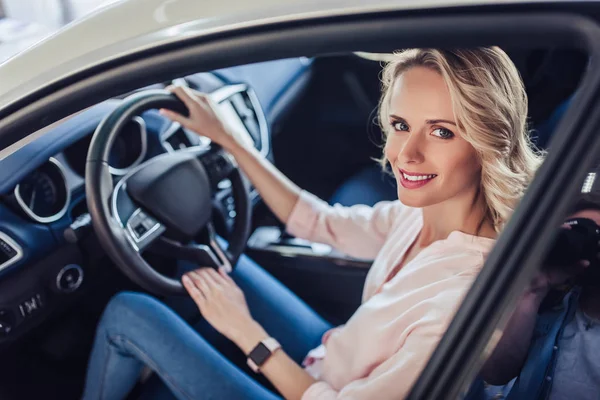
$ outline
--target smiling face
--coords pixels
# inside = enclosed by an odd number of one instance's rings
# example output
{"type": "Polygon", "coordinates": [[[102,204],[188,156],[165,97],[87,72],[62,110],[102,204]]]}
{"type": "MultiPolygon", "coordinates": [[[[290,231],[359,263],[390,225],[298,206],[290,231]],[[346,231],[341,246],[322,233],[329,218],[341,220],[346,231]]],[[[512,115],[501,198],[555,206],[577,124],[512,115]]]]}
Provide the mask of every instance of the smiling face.
{"type": "Polygon", "coordinates": [[[398,197],[403,204],[413,207],[425,207],[448,201],[473,201],[477,193],[480,183],[481,167],[475,150],[467,141],[462,138],[454,117],[450,93],[442,76],[432,69],[423,67],[413,67],[404,72],[395,79],[390,98],[385,155],[390,164],[398,184],[398,197]]]}

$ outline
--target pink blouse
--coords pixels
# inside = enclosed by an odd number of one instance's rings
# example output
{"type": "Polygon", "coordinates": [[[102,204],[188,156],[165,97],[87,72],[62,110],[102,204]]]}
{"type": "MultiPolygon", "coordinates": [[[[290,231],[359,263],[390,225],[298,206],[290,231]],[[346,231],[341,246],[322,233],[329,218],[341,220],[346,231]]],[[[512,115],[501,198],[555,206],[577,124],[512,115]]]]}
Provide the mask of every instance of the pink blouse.
{"type": "Polygon", "coordinates": [[[346,324],[332,332],[323,345],[308,354],[317,361],[305,369],[318,380],[304,394],[302,400],[319,399],[400,399],[406,396],[446,330],[454,314],[481,268],[487,255],[495,243],[493,239],[478,237],[455,231],[444,240],[434,242],[401,268],[399,272],[388,280],[388,276],[395,266],[399,264],[409,247],[415,240],[423,225],[421,210],[405,206],[398,201],[381,202],[372,207],[361,205],[349,207],[331,206],[309,193],[303,191],[287,223],[287,231],[295,236],[316,242],[329,244],[340,251],[354,257],[374,260],[366,279],[362,304],[346,324]]]}

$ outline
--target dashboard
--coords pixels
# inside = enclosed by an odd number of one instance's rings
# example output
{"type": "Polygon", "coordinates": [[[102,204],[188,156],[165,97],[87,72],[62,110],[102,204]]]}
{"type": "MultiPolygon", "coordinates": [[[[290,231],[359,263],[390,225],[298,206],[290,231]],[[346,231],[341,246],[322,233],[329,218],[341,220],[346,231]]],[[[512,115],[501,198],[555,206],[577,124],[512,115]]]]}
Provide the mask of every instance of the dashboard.
{"type": "MultiPolygon", "coordinates": [[[[93,272],[85,261],[87,256],[78,242],[81,232],[92,230],[85,195],[85,173],[87,152],[95,130],[102,120],[121,102],[122,97],[105,101],[46,128],[35,139],[0,161],[0,344],[17,338],[52,314],[53,311],[75,298],[74,294],[91,283],[85,278],[93,272]]],[[[222,115],[242,133],[245,141],[254,146],[266,157],[271,157],[271,128],[302,89],[301,82],[307,81],[311,70],[311,59],[287,59],[243,66],[193,75],[163,84],[154,85],[150,88],[163,88],[172,83],[183,85],[208,93],[219,106],[222,115]]],[[[138,165],[160,154],[197,146],[209,146],[211,141],[161,116],[156,110],[149,110],[131,120],[120,133],[112,145],[109,160],[110,170],[114,183],[138,165]]],[[[226,195],[220,197],[224,227],[230,226],[235,215],[231,199],[226,195]]],[[[257,195],[253,191],[253,201],[258,202],[257,195]]],[[[92,247],[99,248],[99,243],[92,243],[92,247]]],[[[225,193],[228,185],[222,185],[225,193]]]]}

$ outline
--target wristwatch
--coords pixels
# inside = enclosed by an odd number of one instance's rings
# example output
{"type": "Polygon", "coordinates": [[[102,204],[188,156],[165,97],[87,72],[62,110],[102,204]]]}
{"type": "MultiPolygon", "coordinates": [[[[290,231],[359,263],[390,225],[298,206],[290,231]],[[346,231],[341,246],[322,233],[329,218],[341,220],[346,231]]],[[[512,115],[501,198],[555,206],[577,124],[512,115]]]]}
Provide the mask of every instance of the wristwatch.
{"type": "Polygon", "coordinates": [[[247,362],[248,366],[256,373],[260,372],[260,368],[281,346],[277,340],[271,337],[261,341],[248,355],[247,362]]]}

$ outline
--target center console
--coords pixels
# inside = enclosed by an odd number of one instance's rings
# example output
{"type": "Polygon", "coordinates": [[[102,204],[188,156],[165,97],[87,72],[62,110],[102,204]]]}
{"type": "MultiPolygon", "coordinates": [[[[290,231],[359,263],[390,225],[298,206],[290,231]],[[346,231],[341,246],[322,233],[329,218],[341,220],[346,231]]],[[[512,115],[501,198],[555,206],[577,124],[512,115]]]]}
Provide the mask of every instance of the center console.
{"type": "Polygon", "coordinates": [[[249,239],[246,254],[301,298],[319,314],[335,325],[344,323],[355,311],[361,303],[364,282],[372,261],[359,259],[348,256],[337,251],[330,246],[293,237],[287,234],[278,226],[258,227],[249,239]]]}
{"type": "Polygon", "coordinates": [[[248,241],[248,249],[254,254],[262,254],[263,256],[274,255],[302,259],[308,263],[333,263],[339,266],[353,268],[368,269],[373,261],[370,260],[354,258],[344,254],[325,244],[313,242],[291,236],[278,227],[274,226],[258,227],[248,241]]]}

